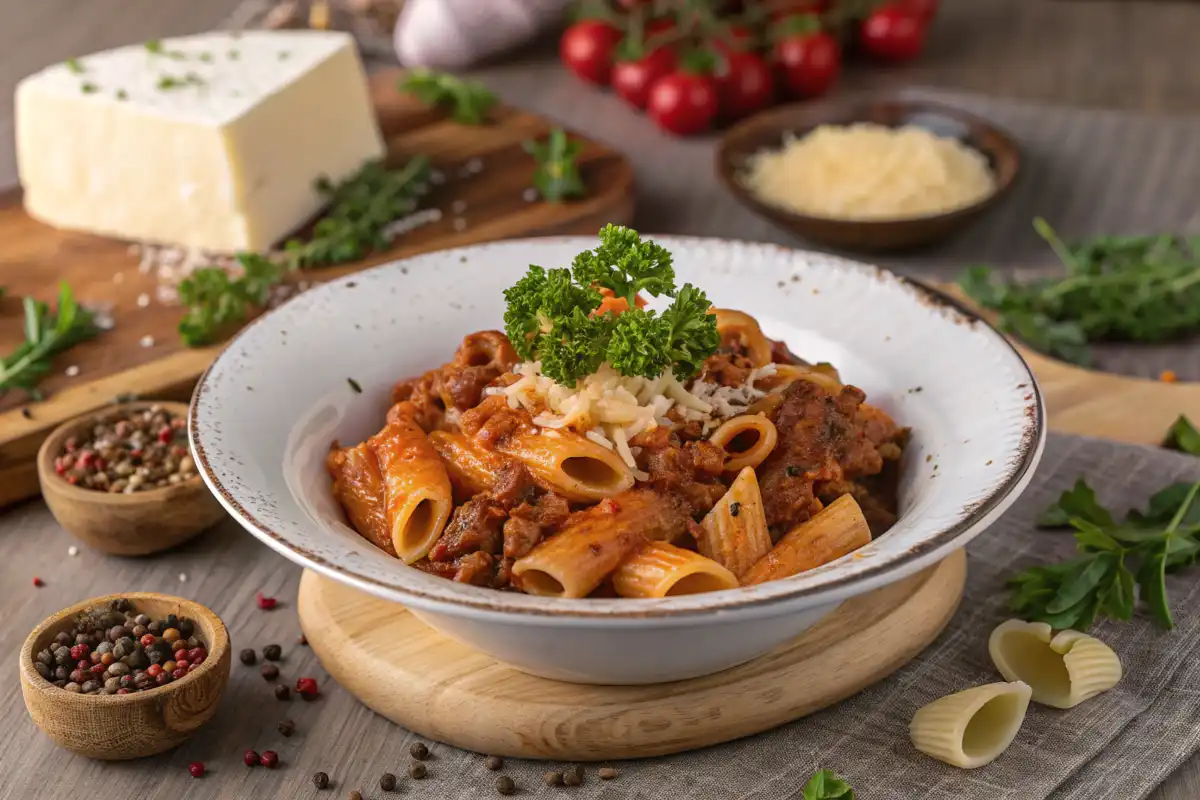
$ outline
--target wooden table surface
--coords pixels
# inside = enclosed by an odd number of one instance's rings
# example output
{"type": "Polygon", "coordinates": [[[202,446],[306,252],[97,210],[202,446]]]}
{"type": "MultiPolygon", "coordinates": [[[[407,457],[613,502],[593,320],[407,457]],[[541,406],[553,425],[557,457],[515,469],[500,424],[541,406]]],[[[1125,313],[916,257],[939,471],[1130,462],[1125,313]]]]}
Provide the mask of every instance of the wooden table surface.
{"type": "MultiPolygon", "coordinates": [[[[300,570],[226,521],[209,533],[173,552],[146,559],[105,558],[90,552],[67,555],[73,540],[57,526],[40,500],[0,513],[0,653],[6,654],[0,673],[9,690],[0,695],[0,798],[76,799],[82,792],[108,798],[235,798],[314,795],[307,775],[320,768],[336,778],[337,797],[356,787],[369,796],[383,770],[402,771],[410,735],[378,717],[328,682],[318,703],[277,702],[255,670],[236,665],[227,698],[215,722],[175,753],[139,763],[101,764],[60,752],[36,731],[25,712],[17,686],[15,655],[28,630],[49,613],[89,596],[132,590],[174,592],[203,602],[225,619],[237,648],[277,642],[284,646],[283,675],[325,677],[307,649],[298,644],[294,602],[300,570]],[[280,750],[284,768],[273,772],[242,767],[239,755],[247,748],[280,750]],[[281,607],[269,613],[255,608],[255,592],[281,597],[281,607]],[[185,765],[194,760],[206,761],[211,773],[201,782],[188,778],[185,765]],[[283,717],[295,719],[297,735],[281,739],[274,726],[283,717]],[[35,574],[47,583],[41,590],[31,586],[35,574]]],[[[920,83],[1033,100],[1161,113],[1191,113],[1200,109],[1195,32],[1200,29],[1200,4],[1180,2],[1090,2],[1086,0],[947,0],[923,61],[902,69],[851,74],[845,82],[856,87],[891,87],[920,83]]],[[[74,55],[149,38],[201,31],[224,19],[239,0],[0,0],[0,96],[9,96],[18,79],[33,70],[74,55]]],[[[573,85],[536,50],[480,72],[496,82],[509,102],[544,106],[547,96],[577,99],[573,85]]],[[[653,186],[644,186],[640,221],[647,229],[697,233],[704,231],[703,205],[692,205],[685,219],[663,214],[653,186]]],[[[1153,796],[1155,800],[1192,800],[1200,795],[1199,756],[1184,766],[1153,796]]],[[[0,187],[14,182],[11,104],[0,104],[0,187]]],[[[491,784],[478,759],[461,759],[448,753],[430,769],[478,771],[481,785],[491,784]]],[[[630,115],[630,134],[646,159],[670,141],[642,137],[641,121],[630,115]]],[[[575,126],[587,120],[587,109],[576,108],[568,115],[575,126]]]]}

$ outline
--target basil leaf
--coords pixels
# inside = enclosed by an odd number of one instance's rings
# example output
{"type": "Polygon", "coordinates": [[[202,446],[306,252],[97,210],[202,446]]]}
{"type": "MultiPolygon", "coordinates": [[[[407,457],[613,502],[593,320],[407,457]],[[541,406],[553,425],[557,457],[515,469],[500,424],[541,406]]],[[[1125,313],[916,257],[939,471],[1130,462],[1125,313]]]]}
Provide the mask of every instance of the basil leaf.
{"type": "Polygon", "coordinates": [[[1109,553],[1098,554],[1092,561],[1082,563],[1063,584],[1054,597],[1046,606],[1046,611],[1050,614],[1058,614],[1078,604],[1094,592],[1101,583],[1117,566],[1117,555],[1109,553]]]}
{"type": "Polygon", "coordinates": [[[1115,619],[1124,621],[1131,619],[1134,607],[1135,597],[1135,577],[1122,560],[1119,564],[1114,579],[1104,593],[1101,607],[1105,614],[1115,619]]]}
{"type": "Polygon", "coordinates": [[[1071,518],[1075,517],[1105,528],[1114,527],[1115,523],[1110,512],[1098,503],[1094,492],[1083,478],[1079,478],[1072,488],[1062,493],[1058,501],[1043,512],[1036,522],[1039,527],[1064,527],[1070,524],[1071,518]]]}
{"type": "MultiPolygon", "coordinates": [[[[1187,498],[1191,490],[1192,484],[1188,483],[1176,483],[1151,496],[1146,512],[1133,512],[1129,513],[1129,519],[1138,522],[1155,523],[1164,525],[1171,521],[1178,509],[1187,498]]],[[[1187,525],[1200,523],[1200,505],[1190,508],[1181,525],[1187,525]]]]}
{"type": "Polygon", "coordinates": [[[1115,538],[1100,527],[1082,519],[1072,517],[1069,522],[1076,530],[1074,537],[1081,548],[1089,548],[1093,550],[1113,552],[1121,552],[1124,548],[1115,538]]]}
{"type": "Polygon", "coordinates": [[[1169,430],[1163,446],[1169,449],[1178,450],[1191,455],[1200,456],[1200,433],[1185,415],[1180,415],[1169,430]]]}
{"type": "Polygon", "coordinates": [[[854,791],[848,783],[833,772],[826,770],[820,770],[809,779],[803,789],[802,800],[854,800],[854,791]]]}

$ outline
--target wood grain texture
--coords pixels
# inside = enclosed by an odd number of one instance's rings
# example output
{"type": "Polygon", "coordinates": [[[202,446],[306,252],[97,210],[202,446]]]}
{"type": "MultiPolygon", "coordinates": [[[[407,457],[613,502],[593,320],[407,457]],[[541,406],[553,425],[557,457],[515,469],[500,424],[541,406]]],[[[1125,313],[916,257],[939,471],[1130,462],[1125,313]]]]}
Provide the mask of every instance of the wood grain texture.
{"type": "Polygon", "coordinates": [[[966,574],[966,554],[961,549],[936,566],[873,593],[849,600],[798,639],[748,664],[702,678],[660,685],[624,687],[566,684],[520,673],[436,632],[399,607],[306,570],[301,580],[298,603],[301,625],[315,654],[339,684],[375,711],[416,733],[475,752],[526,758],[591,761],[643,758],[700,748],[768,730],[828,706],[887,676],[914,657],[943,629],[959,604],[966,574]]]}
{"type": "Polygon", "coordinates": [[[177,418],[187,419],[188,403],[144,402],[124,403],[78,417],[56,428],[44,441],[38,453],[37,471],[42,496],[58,523],[88,547],[113,555],[147,555],[176,546],[215,524],[224,516],[224,511],[198,474],[175,485],[128,494],[97,491],[70,484],[55,472],[54,464],[68,438],[85,433],[101,419],[160,406],[177,418]]]}
{"type": "Polygon", "coordinates": [[[178,746],[214,716],[229,677],[231,656],[228,632],[220,619],[208,608],[187,599],[154,593],[132,593],[92,598],[63,609],[42,622],[30,634],[20,651],[21,688],[27,710],[34,723],[61,747],[88,757],[106,760],[125,760],[150,756],[178,746]],[[137,610],[159,620],[171,614],[192,619],[209,655],[197,669],[181,679],[154,689],[122,695],[83,695],[65,691],[41,677],[34,668],[34,656],[49,645],[60,631],[70,631],[77,614],[124,597],[134,602],[137,610]]]}

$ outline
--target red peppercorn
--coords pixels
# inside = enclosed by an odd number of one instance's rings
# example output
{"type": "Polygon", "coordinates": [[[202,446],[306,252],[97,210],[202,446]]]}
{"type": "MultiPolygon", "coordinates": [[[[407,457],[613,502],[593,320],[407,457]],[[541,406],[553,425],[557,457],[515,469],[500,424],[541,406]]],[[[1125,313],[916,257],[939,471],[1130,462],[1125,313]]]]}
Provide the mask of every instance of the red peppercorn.
{"type": "Polygon", "coordinates": [[[117,690],[116,694],[121,695],[132,693],[130,689],[122,687],[117,690]]]}
{"type": "Polygon", "coordinates": [[[163,672],[155,678],[155,682],[157,686],[162,686],[167,684],[172,678],[170,674],[163,672]]]}
{"type": "Polygon", "coordinates": [[[176,668],[182,668],[186,669],[190,664],[189,660],[183,659],[177,659],[176,662],[176,668]]]}
{"type": "Polygon", "coordinates": [[[260,759],[262,766],[272,769],[276,767],[279,759],[278,755],[275,751],[267,750],[262,753],[260,759]]]}
{"type": "Polygon", "coordinates": [[[146,673],[152,677],[156,677],[163,673],[163,667],[159,664],[152,664],[146,669],[146,673]]]}
{"type": "Polygon", "coordinates": [[[34,586],[39,588],[45,585],[44,581],[38,577],[34,576],[32,581],[34,586]]]}
{"type": "Polygon", "coordinates": [[[295,686],[296,691],[301,695],[304,700],[309,701],[315,700],[319,694],[319,688],[316,680],[312,678],[302,678],[297,679],[295,686]]]}
{"type": "Polygon", "coordinates": [[[143,457],[144,453],[143,449],[138,448],[130,451],[130,458],[135,460],[139,460],[143,457]]]}
{"type": "Polygon", "coordinates": [[[264,596],[262,592],[258,592],[256,595],[257,606],[261,609],[266,610],[270,610],[275,608],[277,604],[277,598],[264,596]]]}
{"type": "Polygon", "coordinates": [[[67,476],[67,483],[74,485],[78,484],[79,479],[77,475],[71,475],[67,476]]]}
{"type": "Polygon", "coordinates": [[[187,454],[186,448],[176,446],[172,449],[172,453],[176,456],[181,458],[187,454]]]}
{"type": "Polygon", "coordinates": [[[86,449],[80,452],[75,462],[75,466],[77,469],[86,470],[93,466],[96,455],[94,451],[86,449]]]}
{"type": "Polygon", "coordinates": [[[76,662],[76,668],[82,671],[85,670],[90,670],[91,666],[90,659],[81,659],[76,662]]]}
{"type": "Polygon", "coordinates": [[[97,663],[89,668],[89,671],[94,674],[99,675],[103,674],[107,668],[105,664],[101,663],[97,663]]]}
{"type": "Polygon", "coordinates": [[[143,647],[150,647],[155,644],[156,640],[156,636],[150,633],[146,633],[139,640],[143,647]]]}
{"type": "Polygon", "coordinates": [[[106,461],[102,458],[96,458],[93,465],[96,471],[99,472],[105,471],[107,467],[106,461]]]}
{"type": "Polygon", "coordinates": [[[201,647],[196,647],[187,651],[186,659],[190,662],[198,662],[206,653],[205,648],[201,647]]]}
{"type": "Polygon", "coordinates": [[[55,469],[56,474],[62,476],[67,470],[67,464],[60,460],[56,462],[55,469]]]}
{"type": "Polygon", "coordinates": [[[182,678],[190,671],[191,667],[186,668],[176,668],[171,674],[173,678],[178,679],[182,678]]]}
{"type": "MultiPolygon", "coordinates": [[[[88,659],[90,652],[90,646],[84,643],[78,643],[70,648],[70,654],[73,659],[81,660],[88,659]]],[[[90,667],[90,660],[83,665],[79,668],[85,668],[90,667]]]]}
{"type": "Polygon", "coordinates": [[[244,755],[243,759],[244,765],[251,767],[257,766],[260,762],[259,754],[253,750],[247,750],[244,755]]]}
{"type": "Polygon", "coordinates": [[[189,772],[193,778],[201,778],[205,773],[205,765],[201,762],[192,762],[188,768],[189,772]]]}
{"type": "Polygon", "coordinates": [[[170,442],[173,437],[173,432],[171,426],[165,426],[158,432],[158,441],[164,444],[170,442]]]}

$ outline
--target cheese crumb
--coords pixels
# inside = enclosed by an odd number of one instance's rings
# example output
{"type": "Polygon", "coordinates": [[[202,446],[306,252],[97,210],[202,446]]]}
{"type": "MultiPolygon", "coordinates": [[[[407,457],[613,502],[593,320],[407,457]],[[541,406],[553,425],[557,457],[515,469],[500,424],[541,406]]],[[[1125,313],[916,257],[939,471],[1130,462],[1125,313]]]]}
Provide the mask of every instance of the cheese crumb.
{"type": "Polygon", "coordinates": [[[80,368],[76,365],[71,365],[66,368],[65,373],[66,377],[77,377],[80,373],[80,368]]]}
{"type": "Polygon", "coordinates": [[[68,556],[74,557],[78,555],[79,551],[77,546],[72,545],[68,549],[68,556]]]}

